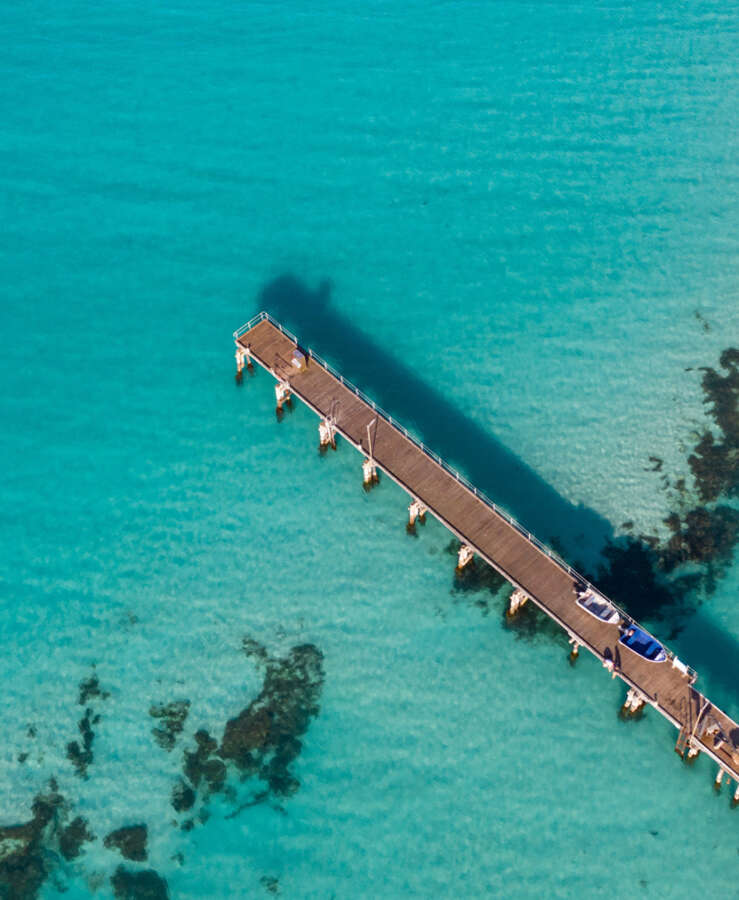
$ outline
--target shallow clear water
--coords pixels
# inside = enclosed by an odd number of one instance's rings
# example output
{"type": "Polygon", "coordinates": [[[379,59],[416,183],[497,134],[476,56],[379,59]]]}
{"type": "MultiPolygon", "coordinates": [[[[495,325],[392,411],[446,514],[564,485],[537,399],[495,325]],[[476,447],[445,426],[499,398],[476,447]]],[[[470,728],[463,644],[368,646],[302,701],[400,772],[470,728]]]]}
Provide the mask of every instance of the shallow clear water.
{"type": "MultiPolygon", "coordinates": [[[[98,837],[75,861],[57,863],[42,896],[111,896],[109,876],[122,859],[101,840],[114,827],[146,821],[149,861],[176,897],[268,896],[273,877],[282,896],[596,896],[734,894],[739,836],[727,794],[714,796],[709,762],[683,767],[672,753],[674,730],[654,714],[626,724],[616,716],[624,691],[589,658],[568,666],[565,641],[544,631],[527,640],[503,625],[504,596],[454,592],[448,534],[432,521],[413,540],[404,534],[406,497],[387,481],[368,497],[361,491],[359,459],[347,445],[320,459],[314,415],[301,407],[277,425],[270,382],[263,372],[234,389],[231,332],[269,300],[286,323],[535,530],[589,564],[627,519],[645,534],[661,530],[671,502],[647,458],[660,457],[671,480],[687,473],[687,456],[705,419],[698,366],[711,366],[738,337],[737,13],[723,4],[643,5],[552,3],[316,4],[203,3],[161,7],[125,2],[16,5],[5,11],[1,64],[2,303],[0,573],[4,726],[0,788],[2,822],[22,822],[50,777],[98,837]],[[251,788],[230,776],[237,797],[213,796],[207,821],[184,833],[174,821],[169,792],[198,728],[217,734],[260,691],[261,677],[240,647],[248,634],[277,656],[308,642],[322,651],[326,682],[293,770],[301,785],[293,796],[231,813],[251,788]],[[79,778],[65,753],[81,715],[76,689],[94,666],[104,690],[87,781],[79,778]],[[184,730],[170,754],[152,740],[149,705],[183,698],[192,702],[184,730]],[[321,281],[330,281],[328,308],[315,305],[321,281]]],[[[735,716],[739,570],[735,564],[672,644],[701,674],[700,686],[735,716]]]]}

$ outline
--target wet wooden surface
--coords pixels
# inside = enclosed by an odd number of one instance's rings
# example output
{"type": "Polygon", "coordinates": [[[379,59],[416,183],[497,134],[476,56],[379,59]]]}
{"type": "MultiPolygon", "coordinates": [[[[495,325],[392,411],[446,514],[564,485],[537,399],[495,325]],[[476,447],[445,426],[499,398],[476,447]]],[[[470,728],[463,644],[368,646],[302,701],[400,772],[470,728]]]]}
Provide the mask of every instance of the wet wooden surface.
{"type": "Polygon", "coordinates": [[[520,588],[573,637],[602,660],[613,661],[615,674],[648,698],[649,702],[678,727],[693,732],[701,750],[707,752],[739,781],[739,726],[692,687],[690,678],[668,661],[658,663],[647,661],[618,642],[619,626],[598,620],[577,604],[574,589],[576,578],[406,436],[398,425],[385,420],[368,404],[312,357],[301,372],[292,365],[292,354],[297,346],[268,320],[262,320],[238,340],[266,370],[290,384],[291,391],[322,416],[333,414],[339,432],[365,454],[368,450],[367,426],[371,424],[374,460],[383,471],[427,507],[444,524],[514,585],[520,588]],[[714,732],[697,737],[708,727],[714,732]]]}

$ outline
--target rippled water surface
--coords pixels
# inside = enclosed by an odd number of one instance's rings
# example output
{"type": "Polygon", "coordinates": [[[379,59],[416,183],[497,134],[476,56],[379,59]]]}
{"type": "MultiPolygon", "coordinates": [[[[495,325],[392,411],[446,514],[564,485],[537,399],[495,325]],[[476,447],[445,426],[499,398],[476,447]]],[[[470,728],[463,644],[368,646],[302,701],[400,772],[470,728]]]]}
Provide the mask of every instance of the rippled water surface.
{"type": "Polygon", "coordinates": [[[639,546],[639,566],[611,556],[620,601],[642,604],[648,626],[701,672],[699,685],[732,715],[739,715],[739,569],[734,559],[737,497],[731,368],[720,368],[721,353],[739,344],[738,14],[727,4],[431,3],[89,3],[9,5],[0,39],[1,328],[0,659],[4,697],[0,799],[0,827],[0,897],[113,896],[229,897],[734,896],[739,826],[728,788],[716,797],[709,760],[684,767],[672,752],[675,730],[650,710],[638,723],[617,718],[624,691],[590,658],[568,666],[566,639],[529,613],[515,628],[504,624],[505,589],[454,583],[451,537],[434,521],[406,536],[406,496],[388,480],[363,493],[359,458],[347,444],[320,458],[315,416],[302,406],[277,423],[270,379],[262,372],[234,387],[232,331],[264,305],[548,542],[597,575],[605,547],[639,546]],[[669,579],[696,577],[659,605],[647,579],[672,535],[664,519],[725,506],[723,525],[703,528],[669,579]],[[688,460],[706,427],[725,448],[711,469],[724,473],[714,496],[705,499],[688,460]],[[704,391],[702,366],[727,379],[713,396],[704,391]],[[717,422],[707,398],[729,411],[717,422]]]}

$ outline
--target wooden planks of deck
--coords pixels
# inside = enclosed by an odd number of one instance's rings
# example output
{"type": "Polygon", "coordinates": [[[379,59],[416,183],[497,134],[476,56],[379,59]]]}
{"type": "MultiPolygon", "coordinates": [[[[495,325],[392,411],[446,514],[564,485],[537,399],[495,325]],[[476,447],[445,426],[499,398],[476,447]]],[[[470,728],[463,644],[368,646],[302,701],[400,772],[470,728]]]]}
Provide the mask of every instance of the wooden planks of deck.
{"type": "Polygon", "coordinates": [[[268,318],[262,318],[246,331],[237,333],[237,345],[280,380],[288,382],[293,393],[322,417],[333,415],[337,430],[362,453],[369,453],[368,430],[371,425],[373,460],[384,472],[420,502],[448,528],[563,627],[569,635],[603,661],[613,661],[615,675],[640,692],[652,706],[692,738],[695,745],[713,758],[730,776],[739,782],[739,726],[693,687],[691,676],[668,661],[660,663],[647,661],[619,643],[620,627],[597,620],[576,604],[574,588],[577,575],[549,555],[522,529],[513,524],[404,433],[398,424],[387,420],[369,401],[305,350],[308,363],[300,372],[291,364],[296,342],[268,318]]]}

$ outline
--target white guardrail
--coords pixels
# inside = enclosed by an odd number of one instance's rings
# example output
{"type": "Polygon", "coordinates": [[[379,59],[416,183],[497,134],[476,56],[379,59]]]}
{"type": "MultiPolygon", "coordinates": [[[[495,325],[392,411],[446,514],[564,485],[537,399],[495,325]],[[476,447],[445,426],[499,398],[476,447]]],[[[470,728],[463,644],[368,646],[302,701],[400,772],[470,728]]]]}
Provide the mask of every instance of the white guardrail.
{"type": "MultiPolygon", "coordinates": [[[[419,449],[492,510],[562,569],[580,583],[588,587],[605,599],[617,610],[624,620],[632,624],[639,624],[615,603],[608,598],[553,550],[541,541],[449,464],[412,434],[401,424],[321,357],[309,348],[302,348],[314,360],[340,382],[344,386],[369,406],[378,415],[400,432],[419,449]]],[[[298,338],[266,311],[261,311],[233,333],[235,341],[263,321],[268,321],[288,338],[294,344],[299,345],[298,338]]],[[[677,659],[676,655],[660,641],[670,659],[677,659]]],[[[689,671],[694,674],[694,670],[688,666],[689,671]]]]}

